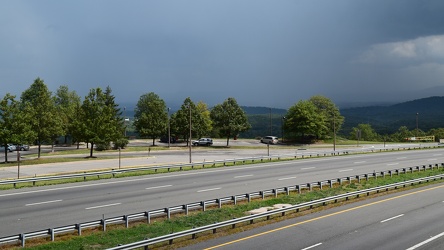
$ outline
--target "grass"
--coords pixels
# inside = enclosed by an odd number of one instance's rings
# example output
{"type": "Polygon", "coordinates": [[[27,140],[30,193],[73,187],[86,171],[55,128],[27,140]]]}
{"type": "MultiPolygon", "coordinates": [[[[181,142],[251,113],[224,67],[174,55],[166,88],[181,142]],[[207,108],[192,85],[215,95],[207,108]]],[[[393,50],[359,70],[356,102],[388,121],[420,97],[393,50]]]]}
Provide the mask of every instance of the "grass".
{"type": "MultiPolygon", "coordinates": [[[[157,219],[150,224],[139,222],[132,223],[128,229],[121,225],[107,225],[107,232],[101,232],[99,229],[83,231],[83,236],[78,236],[70,234],[63,236],[56,236],[56,242],[47,243],[47,239],[40,239],[30,240],[26,243],[29,249],[52,249],[56,250],[61,249],[104,249],[116,246],[119,244],[126,244],[142,240],[146,238],[152,238],[167,234],[214,223],[245,216],[247,211],[258,208],[282,203],[287,204],[296,204],[326,197],[388,184],[443,173],[443,169],[437,170],[433,170],[395,175],[391,179],[388,175],[384,178],[372,179],[368,181],[363,180],[359,183],[355,182],[340,186],[336,184],[333,188],[315,189],[310,192],[303,192],[302,194],[292,193],[289,195],[282,195],[264,200],[254,200],[249,203],[244,202],[235,206],[233,205],[225,205],[220,209],[210,209],[204,212],[194,212],[186,216],[175,216],[170,220],[157,219]]],[[[236,230],[226,229],[221,229],[218,234],[214,235],[210,232],[201,234],[196,240],[190,241],[186,239],[175,241],[175,245],[167,246],[168,242],[159,246],[169,249],[172,249],[209,238],[233,233],[272,222],[273,220],[268,221],[264,221],[247,226],[237,226],[236,230]]],[[[287,215],[286,218],[298,216],[317,209],[287,215]]],[[[335,203],[325,206],[318,207],[317,210],[339,205],[335,203]]],[[[273,221],[285,219],[281,217],[276,217],[273,221]]],[[[428,185],[428,183],[416,186],[428,185]]],[[[1,246],[0,249],[7,249],[1,246]]]]}

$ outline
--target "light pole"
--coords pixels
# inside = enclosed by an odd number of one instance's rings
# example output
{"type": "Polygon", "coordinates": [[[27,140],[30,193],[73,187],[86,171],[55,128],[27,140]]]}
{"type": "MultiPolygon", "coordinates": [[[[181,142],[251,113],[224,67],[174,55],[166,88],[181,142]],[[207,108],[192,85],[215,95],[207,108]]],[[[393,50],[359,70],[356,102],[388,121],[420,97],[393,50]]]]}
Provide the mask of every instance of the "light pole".
{"type": "Polygon", "coordinates": [[[189,163],[192,163],[191,146],[192,134],[192,130],[191,113],[191,103],[189,106],[189,163]]]}
{"type": "Polygon", "coordinates": [[[273,109],[269,108],[269,114],[270,128],[270,136],[272,136],[272,110],[273,109]]]}
{"type": "Polygon", "coordinates": [[[414,136],[418,137],[418,117],[419,113],[417,111],[416,116],[416,135],[414,136]]]}
{"type": "Polygon", "coordinates": [[[335,118],[335,114],[333,114],[333,130],[334,134],[333,147],[335,153],[336,147],[336,125],[335,118]]]}
{"type": "Polygon", "coordinates": [[[169,106],[167,109],[168,113],[168,148],[170,148],[171,133],[170,132],[170,116],[169,111],[170,113],[170,109],[169,106]]]}
{"type": "Polygon", "coordinates": [[[284,115],[282,118],[282,126],[281,131],[282,129],[281,133],[282,131],[282,141],[284,144],[284,127],[286,118],[284,115]]]}

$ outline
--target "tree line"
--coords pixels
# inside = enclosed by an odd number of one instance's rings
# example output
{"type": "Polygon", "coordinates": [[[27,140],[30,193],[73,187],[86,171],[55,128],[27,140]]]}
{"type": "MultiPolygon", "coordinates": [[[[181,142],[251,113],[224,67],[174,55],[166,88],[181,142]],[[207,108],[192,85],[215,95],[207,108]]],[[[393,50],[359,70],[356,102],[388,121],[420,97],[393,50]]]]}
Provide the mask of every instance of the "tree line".
{"type": "MultiPolygon", "coordinates": [[[[21,95],[19,99],[15,96],[7,93],[0,102],[0,144],[7,148],[7,144],[34,144],[38,146],[38,158],[40,158],[42,143],[50,143],[54,145],[56,139],[63,135],[66,139],[69,135],[79,148],[79,143],[83,142],[90,146],[89,157],[93,157],[94,148],[99,149],[109,149],[113,144],[114,148],[127,146],[128,141],[125,134],[127,124],[109,86],[104,90],[97,88],[92,88],[82,101],[75,91],[71,91],[66,85],[60,86],[55,93],[50,92],[42,79],[38,78],[21,95]]],[[[155,143],[155,139],[166,135],[167,127],[169,127],[172,135],[183,138],[189,143],[191,133],[195,138],[211,134],[227,138],[227,147],[230,138],[235,136],[251,127],[244,112],[239,106],[234,98],[229,98],[222,103],[214,106],[210,111],[205,103],[201,102],[195,104],[190,98],[186,98],[180,109],[169,117],[169,110],[163,100],[154,92],[141,95],[135,110],[134,127],[141,138],[153,138],[153,146],[155,143]]],[[[7,162],[8,153],[5,149],[5,162],[7,162]]]]}

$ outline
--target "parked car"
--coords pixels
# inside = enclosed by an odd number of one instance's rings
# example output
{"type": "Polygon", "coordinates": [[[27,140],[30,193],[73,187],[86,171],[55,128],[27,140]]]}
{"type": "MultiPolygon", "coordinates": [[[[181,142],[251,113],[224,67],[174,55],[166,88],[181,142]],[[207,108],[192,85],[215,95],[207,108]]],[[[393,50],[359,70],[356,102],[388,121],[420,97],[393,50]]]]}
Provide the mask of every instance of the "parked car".
{"type": "Polygon", "coordinates": [[[28,151],[30,148],[30,146],[26,144],[19,144],[15,145],[16,149],[15,149],[16,151],[18,147],[19,148],[21,152],[22,151],[28,151]]]}
{"type": "Polygon", "coordinates": [[[211,146],[213,144],[213,140],[210,138],[202,138],[198,140],[192,142],[193,145],[196,146],[202,145],[211,146]]]}
{"type": "MultiPolygon", "coordinates": [[[[15,146],[11,144],[7,144],[7,148],[8,152],[11,152],[16,150],[16,147],[15,146]]],[[[0,152],[4,152],[5,150],[5,149],[4,145],[1,145],[0,148],[0,152]]]]}
{"type": "Polygon", "coordinates": [[[270,144],[277,144],[278,142],[278,138],[274,136],[266,136],[261,139],[261,143],[270,144]]]}

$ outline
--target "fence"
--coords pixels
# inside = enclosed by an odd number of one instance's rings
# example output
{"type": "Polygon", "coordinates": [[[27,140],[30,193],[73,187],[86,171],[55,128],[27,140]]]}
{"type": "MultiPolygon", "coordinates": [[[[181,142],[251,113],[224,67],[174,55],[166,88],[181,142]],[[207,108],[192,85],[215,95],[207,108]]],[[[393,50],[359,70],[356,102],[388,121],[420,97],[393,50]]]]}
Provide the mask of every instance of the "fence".
{"type": "MultiPolygon", "coordinates": [[[[183,213],[186,215],[192,210],[200,210],[205,211],[209,206],[221,208],[223,204],[232,204],[236,205],[238,201],[250,201],[255,198],[260,198],[264,199],[267,196],[276,196],[283,193],[288,194],[292,191],[300,193],[304,190],[311,190],[316,187],[321,189],[327,185],[331,188],[335,183],[342,184],[345,182],[360,181],[364,179],[374,178],[397,175],[404,173],[418,171],[424,171],[428,169],[435,169],[444,168],[444,163],[432,164],[392,170],[376,172],[321,181],[277,188],[249,193],[230,196],[171,207],[120,216],[75,224],[60,227],[52,228],[0,238],[0,245],[5,243],[20,242],[22,247],[24,247],[27,239],[42,237],[50,237],[51,241],[54,241],[57,234],[70,233],[76,233],[81,236],[83,229],[102,227],[102,231],[106,231],[107,225],[124,223],[128,228],[130,221],[146,220],[149,224],[152,218],[165,217],[170,220],[172,214],[183,213]]],[[[341,195],[330,198],[322,199],[325,203],[329,199],[340,199],[357,195],[364,193],[369,193],[378,190],[382,190],[392,186],[397,187],[411,182],[410,181],[399,183],[380,187],[341,195]]],[[[422,178],[415,181],[420,182],[427,181],[438,178],[442,179],[444,174],[430,177],[432,179],[422,178]]],[[[162,237],[157,240],[166,239],[174,235],[178,237],[186,236],[187,234],[177,233],[162,237]]],[[[153,244],[158,242],[153,239],[142,244],[153,244]]],[[[242,221],[234,220],[229,223],[237,224],[242,221]]],[[[198,231],[192,231],[188,230],[187,233],[191,232],[198,233],[198,231]]],[[[222,228],[226,224],[219,223],[222,228]]],[[[253,220],[257,217],[247,217],[253,220]]],[[[302,206],[297,204],[293,209],[297,206],[302,206]]],[[[281,210],[284,212],[288,210],[281,210]]]]}

